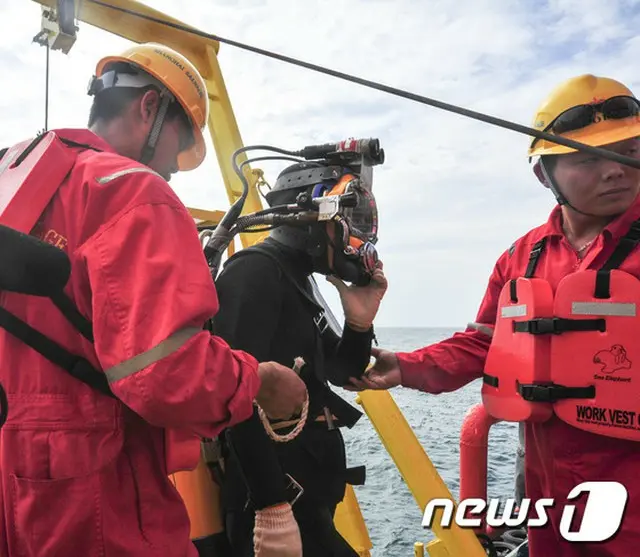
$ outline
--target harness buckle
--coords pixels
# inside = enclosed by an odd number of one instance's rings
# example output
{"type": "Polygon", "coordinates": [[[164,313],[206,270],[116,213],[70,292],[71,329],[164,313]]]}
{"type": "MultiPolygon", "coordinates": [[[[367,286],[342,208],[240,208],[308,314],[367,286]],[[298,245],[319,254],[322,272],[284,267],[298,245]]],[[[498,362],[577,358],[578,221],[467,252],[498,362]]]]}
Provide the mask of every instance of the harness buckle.
{"type": "Polygon", "coordinates": [[[321,310],[317,316],[313,317],[313,321],[318,330],[321,335],[325,332],[329,325],[328,319],[325,312],[321,310]]]}
{"type": "Polygon", "coordinates": [[[201,441],[201,453],[204,459],[207,464],[214,464],[222,461],[222,448],[220,442],[218,438],[203,438],[201,441]]]}
{"type": "Polygon", "coordinates": [[[288,480],[288,483],[285,489],[286,489],[287,500],[292,507],[304,493],[304,489],[299,482],[298,482],[288,473],[284,473],[288,480]]]}

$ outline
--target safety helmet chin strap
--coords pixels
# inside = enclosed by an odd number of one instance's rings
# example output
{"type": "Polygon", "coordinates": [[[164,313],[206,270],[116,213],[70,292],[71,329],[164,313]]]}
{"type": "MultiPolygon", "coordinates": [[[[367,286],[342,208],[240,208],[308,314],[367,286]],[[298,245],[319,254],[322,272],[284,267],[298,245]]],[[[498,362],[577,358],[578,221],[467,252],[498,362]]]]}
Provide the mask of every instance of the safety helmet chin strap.
{"type": "Polygon", "coordinates": [[[161,101],[153,123],[148,135],[139,160],[143,164],[148,165],[153,158],[155,153],[155,149],[164,123],[169,105],[172,100],[172,96],[166,90],[161,92],[161,101]]]}
{"type": "Polygon", "coordinates": [[[137,72],[131,68],[126,71],[113,69],[98,77],[94,76],[89,84],[88,95],[95,96],[104,90],[115,87],[126,88],[140,88],[151,85],[159,89],[161,101],[145,143],[142,149],[139,161],[143,164],[148,164],[153,159],[157,142],[163,126],[170,103],[174,100],[173,96],[163,84],[152,76],[144,72],[137,72]]]}
{"type": "Polygon", "coordinates": [[[590,217],[598,217],[598,215],[587,213],[578,209],[568,201],[568,200],[560,190],[557,182],[547,167],[543,156],[541,156],[539,160],[539,164],[546,182],[553,193],[559,205],[561,206],[565,205],[580,214],[590,217]]]}

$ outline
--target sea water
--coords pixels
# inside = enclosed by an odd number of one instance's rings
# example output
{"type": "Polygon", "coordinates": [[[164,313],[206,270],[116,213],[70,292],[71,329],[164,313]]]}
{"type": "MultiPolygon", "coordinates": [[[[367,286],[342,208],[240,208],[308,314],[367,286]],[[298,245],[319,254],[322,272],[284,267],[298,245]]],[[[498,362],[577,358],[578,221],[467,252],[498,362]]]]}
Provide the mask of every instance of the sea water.
{"type": "MultiPolygon", "coordinates": [[[[376,432],[365,414],[351,430],[343,429],[349,466],[366,465],[367,469],[365,486],[355,486],[355,492],[373,544],[372,557],[413,557],[413,544],[417,541],[427,542],[434,538],[431,530],[421,527],[422,512],[376,432]]],[[[469,408],[480,402],[481,380],[475,380],[456,392],[432,395],[400,387],[389,391],[457,502],[459,494],[459,435],[464,415],[469,408]]],[[[517,442],[517,425],[512,423],[498,423],[491,428],[489,438],[488,483],[488,497],[511,498],[514,493],[514,477],[517,442]]],[[[380,328],[375,329],[379,347],[395,351],[411,351],[449,337],[456,330],[439,328],[380,328]]],[[[337,388],[338,393],[353,404],[356,393],[337,388]]]]}

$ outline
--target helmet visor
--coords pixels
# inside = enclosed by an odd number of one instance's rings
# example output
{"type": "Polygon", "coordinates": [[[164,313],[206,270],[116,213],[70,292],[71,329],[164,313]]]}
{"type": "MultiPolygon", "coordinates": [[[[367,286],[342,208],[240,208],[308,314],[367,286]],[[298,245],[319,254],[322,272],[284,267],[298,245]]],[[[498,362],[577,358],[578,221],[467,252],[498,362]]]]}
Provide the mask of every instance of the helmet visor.
{"type": "MultiPolygon", "coordinates": [[[[340,208],[340,215],[345,219],[348,224],[351,235],[365,242],[377,243],[378,219],[377,204],[373,193],[363,185],[359,179],[354,176],[349,174],[342,177],[325,195],[329,196],[336,195],[355,194],[356,201],[340,208]]],[[[314,192],[314,198],[324,186],[319,185],[314,192]]]]}

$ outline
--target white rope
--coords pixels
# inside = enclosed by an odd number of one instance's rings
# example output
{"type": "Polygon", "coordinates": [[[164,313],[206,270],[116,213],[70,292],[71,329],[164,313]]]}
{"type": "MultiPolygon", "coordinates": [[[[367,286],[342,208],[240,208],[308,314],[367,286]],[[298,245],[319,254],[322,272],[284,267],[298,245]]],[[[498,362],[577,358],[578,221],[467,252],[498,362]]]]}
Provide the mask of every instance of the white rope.
{"type": "MultiPolygon", "coordinates": [[[[300,418],[293,430],[287,434],[283,435],[280,435],[275,432],[272,427],[268,417],[263,409],[256,403],[261,421],[269,437],[276,442],[288,442],[294,439],[301,432],[305,425],[308,416],[309,404],[309,395],[307,390],[300,418]]],[[[303,357],[297,357],[294,361],[293,370],[299,375],[302,368],[305,364],[303,357]]]]}

